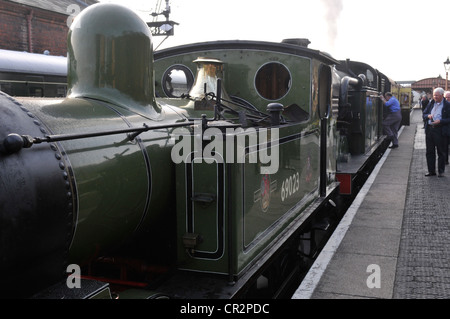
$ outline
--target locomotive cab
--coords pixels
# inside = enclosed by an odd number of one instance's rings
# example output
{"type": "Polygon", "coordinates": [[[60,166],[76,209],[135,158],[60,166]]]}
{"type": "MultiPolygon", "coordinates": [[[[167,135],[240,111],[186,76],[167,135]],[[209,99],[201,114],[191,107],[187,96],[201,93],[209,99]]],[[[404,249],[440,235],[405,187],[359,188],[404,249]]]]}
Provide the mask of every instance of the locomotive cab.
{"type": "MultiPolygon", "coordinates": [[[[305,222],[304,227],[308,229],[310,210],[317,201],[332,198],[338,193],[335,180],[336,160],[335,156],[337,104],[336,98],[332,98],[333,64],[337,62],[328,55],[290,43],[272,43],[248,41],[219,41],[178,47],[155,53],[155,70],[158,101],[166,101],[165,96],[169,97],[171,102],[187,110],[186,117],[199,121],[205,113],[203,130],[179,132],[180,142],[173,147],[177,154],[184,154],[176,166],[177,196],[177,263],[180,270],[201,273],[213,273],[222,278],[237,279],[252,275],[255,263],[261,262],[287,238],[292,224],[305,222]],[[221,85],[211,85],[201,71],[197,74],[192,92],[215,96],[219,86],[230,98],[229,102],[233,111],[218,114],[190,106],[190,93],[177,99],[167,94],[165,79],[177,69],[184,74],[195,74],[196,64],[204,55],[211,64],[223,63],[226,72],[221,75],[221,85]],[[182,144],[200,146],[191,153],[182,151],[182,144]],[[265,152],[278,162],[267,162],[260,156],[265,152]],[[242,60],[251,56],[253,61],[242,65],[242,60]]],[[[222,106],[217,97],[209,110],[222,106]]]]}

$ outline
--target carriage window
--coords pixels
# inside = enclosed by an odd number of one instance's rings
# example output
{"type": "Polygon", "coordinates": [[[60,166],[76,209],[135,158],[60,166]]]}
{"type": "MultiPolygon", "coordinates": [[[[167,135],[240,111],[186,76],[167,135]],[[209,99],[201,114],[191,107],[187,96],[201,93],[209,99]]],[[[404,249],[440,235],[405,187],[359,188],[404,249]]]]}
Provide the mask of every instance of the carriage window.
{"type": "Polygon", "coordinates": [[[165,93],[169,97],[180,97],[184,94],[188,93],[192,87],[194,80],[193,74],[190,69],[183,65],[175,65],[167,69],[164,74],[162,80],[162,87],[165,93]]]}
{"type": "Polygon", "coordinates": [[[369,70],[368,69],[366,73],[367,79],[369,82],[373,82],[374,80],[374,74],[369,70]]]}
{"type": "Polygon", "coordinates": [[[44,77],[42,76],[26,76],[25,78],[26,84],[28,91],[28,96],[35,97],[43,97],[44,95],[44,77]]]}
{"type": "Polygon", "coordinates": [[[263,98],[270,100],[277,100],[283,98],[288,92],[291,86],[291,76],[289,70],[283,65],[279,63],[274,62],[263,65],[258,71],[256,75],[255,81],[255,85],[258,92],[263,98]]]}
{"type": "Polygon", "coordinates": [[[67,88],[64,86],[57,86],[57,97],[65,97],[67,94],[67,88]]]}
{"type": "Polygon", "coordinates": [[[374,83],[374,74],[368,69],[366,73],[366,77],[369,85],[371,86],[375,86],[374,83]]]}
{"type": "Polygon", "coordinates": [[[44,96],[44,92],[42,87],[32,86],[30,87],[28,87],[28,95],[31,97],[42,97],[44,96]]]}

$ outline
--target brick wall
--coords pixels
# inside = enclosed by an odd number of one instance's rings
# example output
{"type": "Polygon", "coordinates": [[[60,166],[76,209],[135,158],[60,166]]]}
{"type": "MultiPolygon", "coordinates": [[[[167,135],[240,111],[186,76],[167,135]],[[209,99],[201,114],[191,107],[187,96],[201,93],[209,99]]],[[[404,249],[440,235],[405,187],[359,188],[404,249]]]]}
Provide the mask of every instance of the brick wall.
{"type": "Polygon", "coordinates": [[[0,49],[20,51],[25,51],[35,53],[42,53],[46,50],[49,50],[51,55],[58,55],[67,56],[67,31],[68,33],[67,20],[68,16],[61,14],[40,9],[0,0],[0,49]]]}

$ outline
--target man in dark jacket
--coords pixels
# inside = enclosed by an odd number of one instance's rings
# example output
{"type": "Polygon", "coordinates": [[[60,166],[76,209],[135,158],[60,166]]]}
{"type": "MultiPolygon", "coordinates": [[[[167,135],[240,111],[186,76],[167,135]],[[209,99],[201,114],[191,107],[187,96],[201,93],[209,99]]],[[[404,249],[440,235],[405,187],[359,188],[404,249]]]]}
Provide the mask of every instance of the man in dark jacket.
{"type": "Polygon", "coordinates": [[[421,99],[420,103],[421,105],[422,111],[424,111],[427,106],[428,106],[429,102],[427,95],[424,94],[421,99]]]}
{"type": "Polygon", "coordinates": [[[438,154],[438,176],[442,177],[444,173],[447,159],[447,137],[450,136],[450,103],[444,97],[444,90],[441,88],[436,88],[433,93],[433,99],[426,108],[423,113],[423,119],[425,120],[426,140],[426,156],[428,169],[428,173],[424,176],[432,176],[436,175],[436,169],[435,165],[436,161],[436,149],[438,154]]]}

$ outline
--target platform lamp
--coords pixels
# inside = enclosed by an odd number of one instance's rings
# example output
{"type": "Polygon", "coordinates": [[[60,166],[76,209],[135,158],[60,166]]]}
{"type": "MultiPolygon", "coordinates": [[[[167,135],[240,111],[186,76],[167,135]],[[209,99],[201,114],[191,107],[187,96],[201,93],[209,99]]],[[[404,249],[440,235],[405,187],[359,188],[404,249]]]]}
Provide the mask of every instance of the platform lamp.
{"type": "Polygon", "coordinates": [[[448,91],[448,74],[450,67],[450,61],[448,56],[447,59],[444,63],[444,65],[446,72],[446,76],[445,91],[448,91]]]}

